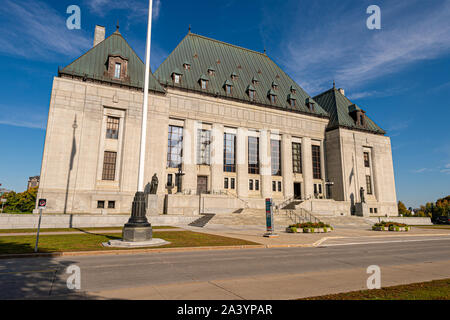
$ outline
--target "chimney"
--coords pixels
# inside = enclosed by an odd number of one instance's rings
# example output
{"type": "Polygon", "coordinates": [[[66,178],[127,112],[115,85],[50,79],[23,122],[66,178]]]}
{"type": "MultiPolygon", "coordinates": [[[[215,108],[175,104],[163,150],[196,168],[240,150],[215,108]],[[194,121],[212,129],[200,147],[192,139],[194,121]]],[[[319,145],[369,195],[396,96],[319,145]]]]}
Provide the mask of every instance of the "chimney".
{"type": "Polygon", "coordinates": [[[94,40],[93,47],[97,46],[98,44],[104,40],[105,40],[105,27],[97,25],[96,25],[95,29],[94,40]]]}
{"type": "Polygon", "coordinates": [[[341,94],[345,96],[345,90],[342,88],[340,88],[338,89],[341,94]]]}

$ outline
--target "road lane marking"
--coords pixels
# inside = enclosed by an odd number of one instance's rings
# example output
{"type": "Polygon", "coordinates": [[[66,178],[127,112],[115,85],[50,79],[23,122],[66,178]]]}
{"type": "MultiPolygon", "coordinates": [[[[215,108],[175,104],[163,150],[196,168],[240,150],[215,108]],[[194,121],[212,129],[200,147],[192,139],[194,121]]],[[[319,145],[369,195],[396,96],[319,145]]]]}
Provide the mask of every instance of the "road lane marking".
{"type": "Polygon", "coordinates": [[[439,239],[427,239],[407,240],[392,240],[382,241],[362,242],[340,243],[341,244],[326,244],[322,245],[322,247],[341,246],[359,245],[366,244],[376,244],[395,243],[415,242],[435,241],[450,240],[450,238],[443,239],[441,238],[439,239]]]}

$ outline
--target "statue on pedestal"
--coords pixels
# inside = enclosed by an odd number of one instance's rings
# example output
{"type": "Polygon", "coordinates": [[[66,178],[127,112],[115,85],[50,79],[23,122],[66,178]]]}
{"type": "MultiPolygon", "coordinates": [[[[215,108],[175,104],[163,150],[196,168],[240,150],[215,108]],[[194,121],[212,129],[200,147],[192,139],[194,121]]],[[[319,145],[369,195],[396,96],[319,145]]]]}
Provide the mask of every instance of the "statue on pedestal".
{"type": "Polygon", "coordinates": [[[365,203],[366,202],[365,199],[365,191],[363,187],[361,187],[360,190],[360,195],[361,203],[365,203]]]}
{"type": "Polygon", "coordinates": [[[156,194],[157,194],[158,187],[159,181],[157,177],[157,176],[156,172],[152,178],[152,180],[150,186],[150,190],[149,194],[155,195],[156,194]]]}

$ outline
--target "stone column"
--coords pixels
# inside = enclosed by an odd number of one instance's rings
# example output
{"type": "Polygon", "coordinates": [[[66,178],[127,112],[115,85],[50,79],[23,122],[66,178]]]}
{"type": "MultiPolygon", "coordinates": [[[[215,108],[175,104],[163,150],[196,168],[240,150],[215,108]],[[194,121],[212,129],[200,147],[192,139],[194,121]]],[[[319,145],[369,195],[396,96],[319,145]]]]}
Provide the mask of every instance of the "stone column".
{"type": "Polygon", "coordinates": [[[282,165],[283,187],[284,198],[290,198],[294,196],[293,179],[293,174],[292,151],[292,139],[291,135],[283,134],[282,137],[281,153],[282,165]]]}
{"type": "Polygon", "coordinates": [[[260,160],[261,168],[260,166],[261,180],[261,192],[263,198],[268,198],[272,197],[272,184],[271,163],[271,159],[270,136],[270,130],[262,130],[260,134],[260,160]]]}
{"type": "Polygon", "coordinates": [[[303,191],[302,189],[304,199],[309,199],[313,198],[314,191],[313,182],[312,159],[312,155],[311,138],[307,137],[302,137],[302,158],[303,180],[303,191]]]}
{"type": "Polygon", "coordinates": [[[183,165],[182,169],[185,174],[182,178],[182,191],[192,192],[190,193],[195,195],[197,187],[197,182],[195,148],[194,143],[196,138],[195,127],[195,121],[189,119],[185,121],[183,132],[183,165]]]}
{"type": "Polygon", "coordinates": [[[248,197],[248,157],[247,152],[248,148],[247,145],[248,137],[248,133],[247,129],[243,128],[238,128],[237,132],[236,145],[237,177],[237,193],[239,197],[248,197]]]}
{"type": "Polygon", "coordinates": [[[213,193],[220,192],[223,188],[223,167],[224,143],[224,126],[220,124],[214,123],[212,127],[211,138],[211,192],[213,193]]]}

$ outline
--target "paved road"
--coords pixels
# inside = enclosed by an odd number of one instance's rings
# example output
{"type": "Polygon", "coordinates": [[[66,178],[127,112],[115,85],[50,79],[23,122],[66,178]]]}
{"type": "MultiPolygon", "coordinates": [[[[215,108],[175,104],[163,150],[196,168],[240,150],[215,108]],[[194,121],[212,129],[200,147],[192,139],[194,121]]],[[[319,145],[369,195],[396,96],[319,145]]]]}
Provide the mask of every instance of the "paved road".
{"type": "Polygon", "coordinates": [[[450,278],[450,236],[435,237],[430,236],[404,239],[394,242],[393,238],[359,239],[356,244],[354,239],[333,239],[323,242],[319,248],[287,248],[186,252],[131,255],[70,257],[53,259],[41,258],[0,260],[0,299],[39,298],[84,298],[88,299],[111,298],[134,299],[292,299],[323,294],[365,289],[368,276],[366,272],[368,266],[377,264],[381,268],[382,286],[387,286],[446,278],[450,278]],[[69,291],[66,285],[66,268],[74,263],[81,269],[81,291],[69,291]]]}

